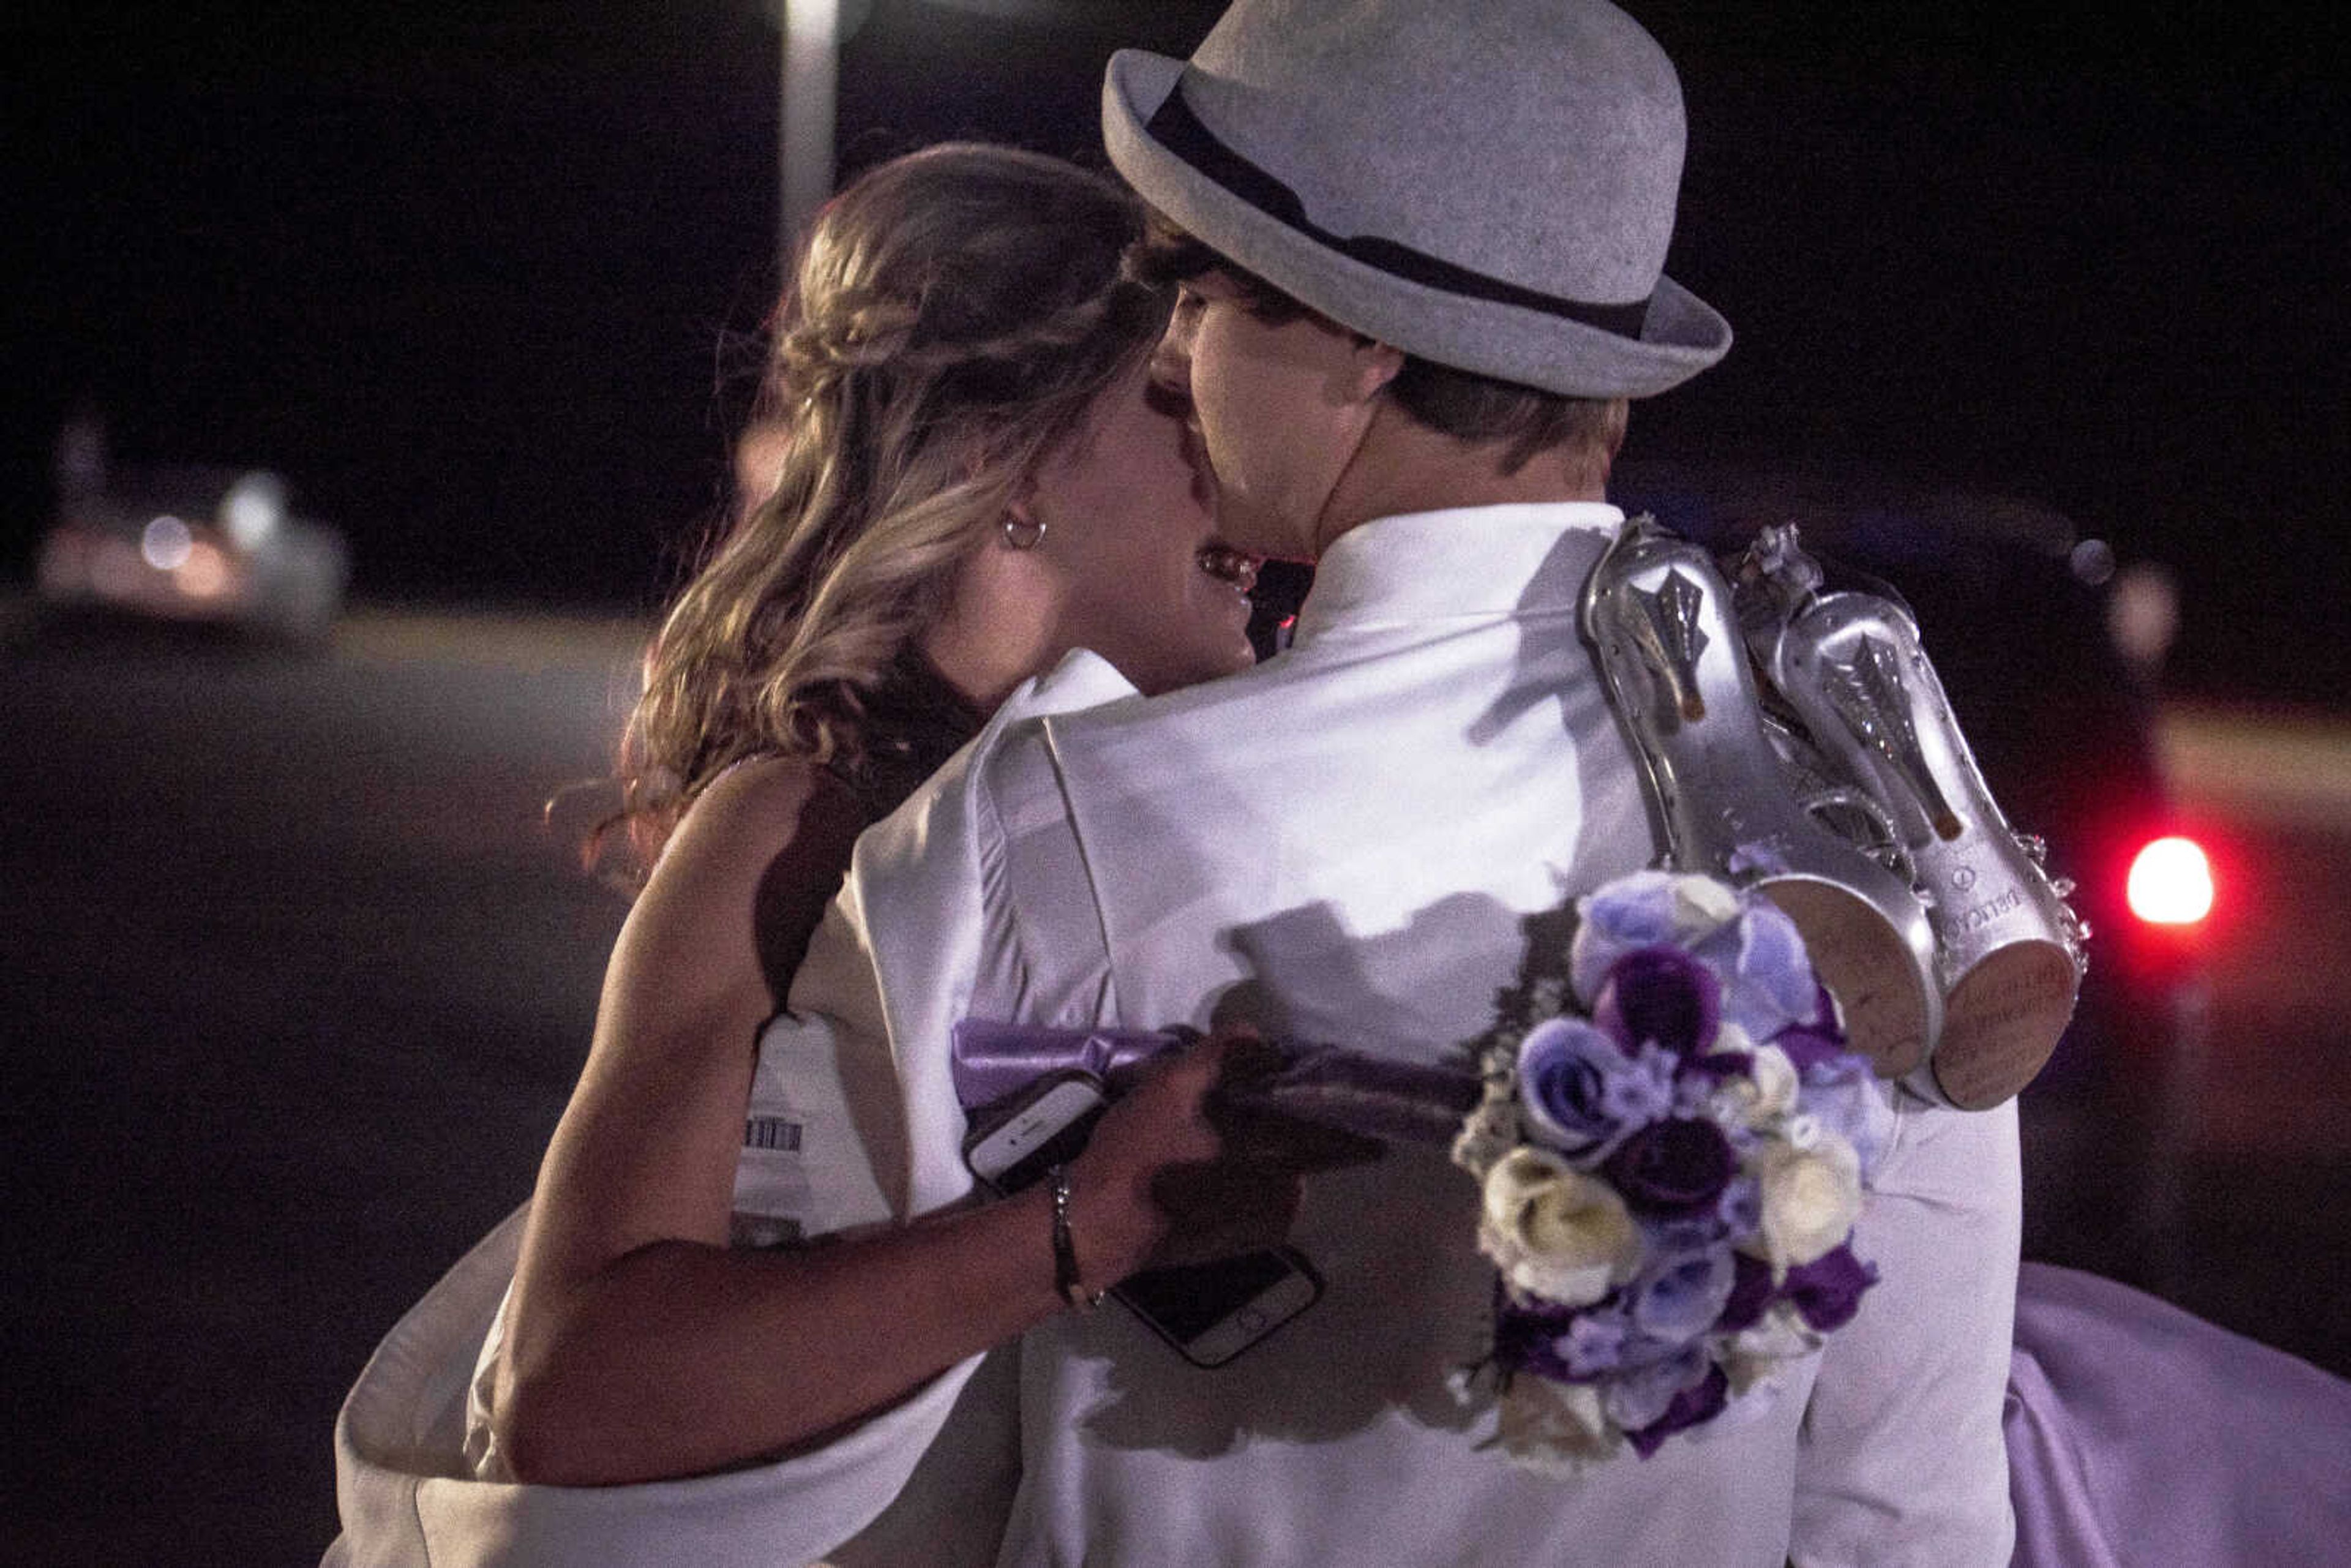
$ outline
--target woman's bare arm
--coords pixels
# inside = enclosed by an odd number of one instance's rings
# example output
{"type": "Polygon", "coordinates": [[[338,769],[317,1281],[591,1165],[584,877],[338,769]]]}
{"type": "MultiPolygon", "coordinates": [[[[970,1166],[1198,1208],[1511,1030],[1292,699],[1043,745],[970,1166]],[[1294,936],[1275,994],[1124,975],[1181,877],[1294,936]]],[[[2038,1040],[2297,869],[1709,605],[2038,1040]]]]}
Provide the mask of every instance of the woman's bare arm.
{"type": "MultiPolygon", "coordinates": [[[[865,1239],[778,1251],[727,1248],[734,1176],[759,1029],[774,1012],[863,822],[852,800],[813,769],[782,760],[750,763],[720,779],[687,814],[624,925],[607,976],[590,1057],[542,1166],[508,1318],[494,1411],[498,1446],[518,1479],[595,1485],[697,1473],[788,1449],[893,1403],[946,1368],[1063,1310],[1054,1285],[1048,1197],[1040,1190],[865,1239]]],[[[1089,1286],[1104,1286],[1141,1263],[1168,1229],[1149,1194],[1163,1167],[1214,1160],[1220,1146],[1200,1107],[1219,1070],[1221,1042],[1188,1055],[1120,1101],[1073,1171],[1072,1227],[1089,1286]]]]}

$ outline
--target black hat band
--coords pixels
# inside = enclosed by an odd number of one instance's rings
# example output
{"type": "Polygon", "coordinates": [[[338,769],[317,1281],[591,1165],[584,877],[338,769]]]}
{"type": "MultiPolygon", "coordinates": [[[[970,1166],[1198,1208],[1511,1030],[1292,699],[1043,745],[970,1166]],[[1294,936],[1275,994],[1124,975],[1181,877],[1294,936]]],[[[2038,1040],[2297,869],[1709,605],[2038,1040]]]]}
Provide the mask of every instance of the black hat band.
{"type": "Polygon", "coordinates": [[[1525,308],[1581,323],[1638,342],[1641,339],[1651,299],[1622,304],[1596,304],[1553,296],[1487,276],[1389,239],[1374,236],[1340,236],[1311,222],[1301,201],[1290,186],[1241,156],[1207,129],[1189,109],[1180,81],[1148,121],[1147,131],[1166,150],[1228,193],[1330,249],[1399,279],[1470,298],[1525,308]]]}

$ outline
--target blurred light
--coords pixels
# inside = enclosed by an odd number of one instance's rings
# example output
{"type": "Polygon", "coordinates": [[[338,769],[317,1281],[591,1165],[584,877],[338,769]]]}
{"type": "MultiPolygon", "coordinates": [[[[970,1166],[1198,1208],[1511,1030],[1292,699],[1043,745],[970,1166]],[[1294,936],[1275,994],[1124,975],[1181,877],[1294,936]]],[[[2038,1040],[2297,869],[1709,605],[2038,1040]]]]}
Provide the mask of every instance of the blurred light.
{"type": "MultiPolygon", "coordinates": [[[[874,0],[834,0],[838,15],[837,31],[840,40],[845,43],[865,26],[873,8],[874,0]]],[[[767,0],[762,8],[767,21],[781,29],[789,26],[789,13],[796,0],[767,0]]]]}
{"type": "Polygon", "coordinates": [[[835,149],[841,21],[839,0],[784,0],[779,153],[781,251],[787,277],[801,237],[831,192],[837,174],[835,149]]]}
{"type": "Polygon", "coordinates": [[[287,506],[285,482],[274,474],[257,471],[245,474],[228,489],[220,505],[221,518],[232,540],[242,550],[258,549],[280,526],[287,506]]]}
{"type": "Polygon", "coordinates": [[[78,594],[89,583],[90,549],[87,541],[78,534],[62,531],[51,535],[41,552],[38,566],[38,580],[43,591],[59,597],[71,597],[78,594]]]}
{"type": "Polygon", "coordinates": [[[159,571],[172,572],[187,560],[193,545],[192,531],[183,520],[174,516],[166,515],[154,517],[145,525],[141,537],[140,553],[149,566],[159,571]]]}
{"type": "Polygon", "coordinates": [[[2190,839],[2174,836],[2157,839],[2142,848],[2134,861],[2126,883],[2128,906],[2138,918],[2151,924],[2190,925],[2207,917],[2214,904],[2214,890],[2210,863],[2202,848],[2190,839]]]}
{"type": "Polygon", "coordinates": [[[735,496],[738,517],[748,513],[773,496],[780,485],[792,440],[790,424],[778,418],[754,421],[738,438],[734,455],[735,496]]]}
{"type": "Polygon", "coordinates": [[[152,578],[139,551],[125,539],[111,537],[99,542],[90,559],[89,579],[94,590],[103,596],[119,597],[135,595],[152,578]]]}
{"type": "Polygon", "coordinates": [[[233,577],[225,553],[210,541],[196,541],[192,546],[186,557],[173,572],[174,584],[192,598],[208,600],[219,597],[230,588],[233,577]]]}
{"type": "Polygon", "coordinates": [[[2144,678],[2157,678],[2177,635],[2180,620],[2180,594],[2176,576],[2169,569],[2156,563],[2143,562],[2123,569],[2114,577],[2106,606],[2109,632],[2116,648],[2144,678]]]}
{"type": "Polygon", "coordinates": [[[2076,580],[2086,585],[2094,587],[2103,586],[2115,575],[2116,565],[2114,550],[2104,539],[2086,538],[2074,545],[2069,554],[2069,567],[2076,580]]]}

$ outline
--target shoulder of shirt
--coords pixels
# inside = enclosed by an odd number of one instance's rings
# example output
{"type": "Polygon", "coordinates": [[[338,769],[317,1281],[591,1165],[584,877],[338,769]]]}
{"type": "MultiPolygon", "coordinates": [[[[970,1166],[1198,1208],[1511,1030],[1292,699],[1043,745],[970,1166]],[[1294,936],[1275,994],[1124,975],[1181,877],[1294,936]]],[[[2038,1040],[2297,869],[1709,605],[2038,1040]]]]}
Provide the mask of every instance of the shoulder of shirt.
{"type": "Polygon", "coordinates": [[[1042,750],[1049,745],[1041,727],[1046,719],[1108,705],[1143,702],[1139,693],[1108,661],[1082,648],[1070,653],[1052,669],[1019,685],[973,739],[938,768],[892,813],[872,828],[861,841],[856,859],[861,873],[873,870],[889,861],[923,854],[945,834],[967,832],[980,810],[977,800],[1002,773],[998,758],[1042,750]]]}
{"type": "Polygon", "coordinates": [[[1283,653],[1239,672],[1151,697],[1129,691],[1125,698],[1076,705],[1034,715],[1022,732],[1029,744],[1047,745],[1057,754],[1134,744],[1145,745],[1195,729],[1216,730],[1240,721],[1235,710],[1247,712],[1291,683],[1317,679],[1314,661],[1283,653]]]}

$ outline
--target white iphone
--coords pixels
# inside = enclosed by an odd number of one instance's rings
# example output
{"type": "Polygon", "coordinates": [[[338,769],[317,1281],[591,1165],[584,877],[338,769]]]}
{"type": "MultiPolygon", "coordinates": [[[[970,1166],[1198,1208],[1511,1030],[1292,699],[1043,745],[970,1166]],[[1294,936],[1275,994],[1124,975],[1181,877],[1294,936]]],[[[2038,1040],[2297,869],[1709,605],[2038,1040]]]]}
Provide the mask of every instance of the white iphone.
{"type": "Polygon", "coordinates": [[[1092,1073],[1074,1069],[1050,1074],[1002,1104],[979,1112],[963,1146],[967,1164],[979,1180],[999,1195],[1011,1195],[1040,1180],[1054,1165],[1066,1163],[1083,1148],[1092,1126],[1110,1102],[1106,1085],[1092,1073]]]}

